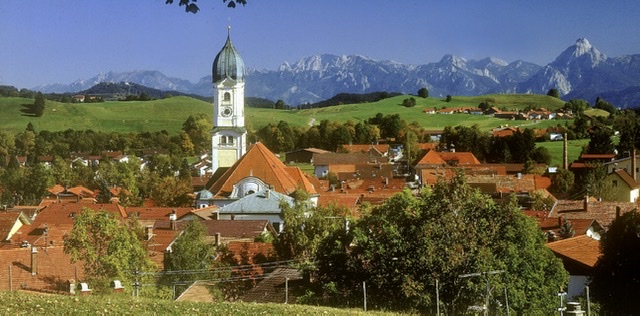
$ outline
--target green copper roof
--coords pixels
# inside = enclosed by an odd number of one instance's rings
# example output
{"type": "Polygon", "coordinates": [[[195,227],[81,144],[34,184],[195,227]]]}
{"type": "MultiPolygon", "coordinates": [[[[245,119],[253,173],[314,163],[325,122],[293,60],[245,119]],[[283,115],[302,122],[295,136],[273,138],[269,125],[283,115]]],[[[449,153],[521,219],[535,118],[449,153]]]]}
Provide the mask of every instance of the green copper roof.
{"type": "Polygon", "coordinates": [[[230,78],[238,82],[243,82],[245,75],[245,67],[242,59],[232,44],[229,35],[224,46],[214,59],[212,70],[213,83],[218,82],[226,78],[230,78]]]}

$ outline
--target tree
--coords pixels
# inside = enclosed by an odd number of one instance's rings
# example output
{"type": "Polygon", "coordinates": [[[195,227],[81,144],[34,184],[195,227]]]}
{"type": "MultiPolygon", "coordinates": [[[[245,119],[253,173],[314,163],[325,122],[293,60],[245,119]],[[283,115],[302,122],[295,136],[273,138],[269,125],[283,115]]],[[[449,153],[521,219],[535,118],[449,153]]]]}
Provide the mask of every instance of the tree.
{"type": "Polygon", "coordinates": [[[414,107],[416,104],[415,98],[411,97],[403,100],[402,105],[405,107],[414,107]]]}
{"type": "Polygon", "coordinates": [[[610,113],[610,114],[614,114],[617,113],[617,109],[610,103],[606,101],[599,97],[597,97],[596,100],[594,107],[597,109],[601,109],[606,111],[610,113]]]}
{"type": "Polygon", "coordinates": [[[100,187],[99,192],[96,197],[96,202],[104,204],[111,203],[112,194],[111,193],[108,186],[106,181],[103,179],[100,183],[100,187]]]}
{"type": "Polygon", "coordinates": [[[158,206],[173,207],[185,207],[190,205],[191,201],[189,194],[193,191],[189,180],[176,179],[175,177],[167,176],[159,179],[152,184],[151,193],[151,197],[158,206]]]}
{"type": "Polygon", "coordinates": [[[43,94],[39,92],[35,95],[35,100],[33,106],[33,112],[34,116],[39,117],[43,115],[45,107],[45,99],[43,94]]]}
{"type": "Polygon", "coordinates": [[[403,153],[404,157],[406,157],[409,164],[413,164],[413,163],[418,157],[421,151],[419,144],[418,139],[415,133],[409,130],[405,135],[404,139],[403,148],[403,153]]]}
{"type": "Polygon", "coordinates": [[[562,224],[559,230],[559,233],[560,237],[564,239],[573,237],[575,234],[575,230],[573,229],[573,225],[572,223],[568,221],[566,217],[564,217],[563,220],[562,224]]]}
{"type": "Polygon", "coordinates": [[[558,195],[558,197],[565,197],[569,196],[574,185],[575,179],[574,173],[566,169],[561,169],[559,168],[555,174],[551,178],[551,183],[550,190],[554,195],[558,195]]]}
{"type": "Polygon", "coordinates": [[[554,88],[552,88],[548,90],[547,95],[553,97],[557,98],[559,99],[560,97],[558,89],[554,88]]]}
{"type": "Polygon", "coordinates": [[[70,255],[72,262],[83,261],[85,274],[89,280],[95,281],[97,289],[114,279],[118,279],[127,283],[133,281],[135,271],[149,271],[153,268],[153,264],[149,259],[145,248],[140,240],[140,229],[137,222],[124,223],[119,221],[114,214],[103,210],[97,211],[84,207],[81,213],[75,215],[73,228],[64,241],[64,252],[70,255]]]}
{"type": "Polygon", "coordinates": [[[189,222],[185,229],[173,243],[170,250],[165,256],[165,267],[166,273],[162,279],[162,283],[168,284],[175,283],[188,283],[180,292],[187,288],[194,280],[211,278],[213,273],[210,270],[214,264],[213,255],[213,247],[206,239],[206,231],[204,226],[197,219],[189,222]]]}
{"type": "Polygon", "coordinates": [[[211,149],[211,137],[210,132],[212,128],[212,124],[210,119],[206,115],[202,114],[198,114],[196,115],[190,115],[184,123],[183,122],[182,130],[188,134],[194,146],[194,151],[198,154],[211,149]]]}
{"type": "Polygon", "coordinates": [[[449,103],[447,102],[451,102],[452,98],[451,95],[447,95],[445,101],[445,102],[449,103]]]}
{"type": "Polygon", "coordinates": [[[440,285],[440,305],[446,314],[461,314],[470,305],[483,304],[487,281],[494,292],[488,307],[491,315],[504,308],[504,297],[500,294],[508,287],[509,307],[519,314],[544,314],[553,311],[556,303],[553,293],[566,284],[568,276],[561,263],[544,244],[544,240],[534,220],[527,217],[519,210],[514,195],[506,204],[496,204],[492,199],[467,185],[461,173],[449,182],[440,181],[432,191],[426,189],[416,198],[408,190],[394,196],[381,205],[364,210],[365,215],[347,231],[336,231],[323,241],[318,254],[318,282],[325,284],[334,283],[337,292],[353,301],[362,294],[358,287],[365,280],[367,284],[367,303],[377,307],[431,314],[435,313],[436,299],[433,287],[437,279],[440,285]],[[499,275],[473,279],[462,279],[460,275],[494,270],[505,271],[499,275]]]}
{"type": "Polygon", "coordinates": [[[280,99],[279,99],[275,102],[274,107],[276,109],[286,109],[286,105],[284,101],[280,99]]]}
{"type": "Polygon", "coordinates": [[[622,215],[614,220],[602,237],[600,243],[601,255],[595,264],[590,285],[594,297],[601,305],[601,309],[608,314],[617,315],[631,315],[640,310],[640,302],[637,298],[640,291],[640,254],[640,215],[637,210],[633,210],[622,215]]]}
{"type": "Polygon", "coordinates": [[[427,88],[425,87],[418,89],[418,96],[424,98],[428,98],[429,96],[429,92],[427,88]]]}
{"type": "Polygon", "coordinates": [[[346,210],[334,207],[320,207],[314,208],[308,201],[308,196],[304,191],[298,190],[294,193],[296,196],[293,206],[285,202],[280,204],[281,211],[281,215],[284,225],[282,232],[277,236],[273,243],[274,248],[279,259],[283,260],[296,259],[307,259],[311,262],[321,241],[334,230],[343,227],[344,220],[346,220],[346,210]]]}
{"type": "Polygon", "coordinates": [[[589,132],[590,141],[587,149],[587,153],[592,154],[610,154],[614,152],[615,146],[612,139],[613,135],[613,131],[609,127],[599,124],[597,124],[590,129],[589,132]]]}
{"type": "MultiPolygon", "coordinates": [[[[180,0],[179,2],[179,6],[185,6],[185,12],[196,13],[199,11],[199,7],[194,3],[198,1],[196,0],[180,0]]],[[[237,4],[241,4],[245,6],[247,2],[247,0],[222,0],[224,4],[225,3],[226,3],[228,8],[235,8],[237,4]]],[[[173,0],[166,0],[166,4],[171,4],[175,1],[173,0]]]]}

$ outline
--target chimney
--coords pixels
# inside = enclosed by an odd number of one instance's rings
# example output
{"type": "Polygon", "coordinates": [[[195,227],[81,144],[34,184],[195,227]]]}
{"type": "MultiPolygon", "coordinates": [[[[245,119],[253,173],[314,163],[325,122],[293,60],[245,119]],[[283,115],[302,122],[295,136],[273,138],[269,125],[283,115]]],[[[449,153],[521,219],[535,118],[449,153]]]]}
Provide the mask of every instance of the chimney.
{"type": "Polygon", "coordinates": [[[558,227],[562,227],[563,223],[563,218],[561,215],[558,219],[558,227]]]}
{"type": "Polygon", "coordinates": [[[172,230],[176,230],[177,228],[176,222],[177,218],[176,212],[175,208],[169,216],[170,226],[171,231],[172,230]]]}
{"type": "Polygon", "coordinates": [[[215,245],[218,246],[220,245],[221,235],[222,234],[218,232],[216,233],[215,234],[215,245]]]}
{"type": "Polygon", "coordinates": [[[564,133],[563,136],[563,169],[568,170],[568,146],[567,133],[564,133]]]}
{"type": "Polygon", "coordinates": [[[266,199],[270,199],[270,189],[266,189],[265,194],[266,199]]]}
{"type": "Polygon", "coordinates": [[[37,273],[37,250],[36,246],[32,246],[31,251],[31,273],[34,277],[37,273]]]}
{"type": "Polygon", "coordinates": [[[618,219],[620,217],[621,213],[621,208],[620,206],[616,206],[616,219],[618,219]]]}
{"type": "Polygon", "coordinates": [[[583,208],[584,212],[588,212],[589,208],[589,197],[588,195],[584,197],[583,205],[584,207],[583,208]]]}
{"type": "Polygon", "coordinates": [[[636,153],[635,146],[634,146],[632,151],[631,164],[631,174],[633,178],[633,179],[637,181],[637,170],[636,153]]]}

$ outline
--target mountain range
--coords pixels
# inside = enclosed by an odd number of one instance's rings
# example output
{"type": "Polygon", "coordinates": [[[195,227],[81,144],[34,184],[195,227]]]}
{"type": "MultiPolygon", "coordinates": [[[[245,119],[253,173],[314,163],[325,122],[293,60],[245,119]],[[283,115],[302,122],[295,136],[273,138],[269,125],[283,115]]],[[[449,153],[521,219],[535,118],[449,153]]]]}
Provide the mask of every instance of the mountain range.
{"type": "MultiPolygon", "coordinates": [[[[421,87],[426,87],[432,96],[461,95],[480,95],[492,93],[529,93],[546,94],[551,87],[557,89],[564,100],[580,98],[593,104],[598,96],[618,107],[640,107],[640,54],[609,58],[590,44],[587,39],[581,38],[563,52],[552,62],[544,66],[520,60],[508,63],[500,59],[491,57],[478,60],[473,60],[446,54],[440,61],[421,65],[409,65],[391,61],[381,61],[358,55],[340,56],[325,54],[303,58],[292,64],[284,63],[276,70],[247,69],[245,95],[275,100],[280,99],[293,106],[327,99],[339,93],[367,93],[381,91],[416,94],[421,87]]],[[[120,73],[110,72],[100,74],[90,79],[76,81],[70,84],[53,84],[36,87],[32,90],[58,93],[83,91],[101,82],[131,82],[164,91],[176,91],[210,97],[213,92],[210,75],[202,78],[196,83],[182,79],[168,77],[158,71],[132,71],[120,73]]]]}

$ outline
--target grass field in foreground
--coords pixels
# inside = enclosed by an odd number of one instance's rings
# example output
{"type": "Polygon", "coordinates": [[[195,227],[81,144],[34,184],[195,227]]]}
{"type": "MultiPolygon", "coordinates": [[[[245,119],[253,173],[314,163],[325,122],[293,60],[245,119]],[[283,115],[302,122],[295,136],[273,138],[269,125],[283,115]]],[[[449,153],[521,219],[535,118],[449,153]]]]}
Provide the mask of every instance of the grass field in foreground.
{"type": "Polygon", "coordinates": [[[393,315],[389,313],[375,312],[364,312],[360,309],[341,309],[291,304],[287,305],[281,304],[229,303],[230,302],[210,303],[176,302],[167,300],[136,298],[124,295],[100,296],[96,295],[88,296],[44,295],[18,292],[6,292],[0,292],[0,300],[3,304],[0,308],[0,314],[7,315],[154,315],[257,315],[261,314],[272,315],[367,315],[371,314],[378,315],[393,315]]]}

